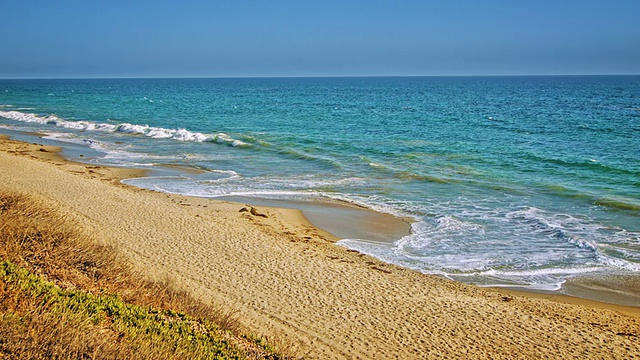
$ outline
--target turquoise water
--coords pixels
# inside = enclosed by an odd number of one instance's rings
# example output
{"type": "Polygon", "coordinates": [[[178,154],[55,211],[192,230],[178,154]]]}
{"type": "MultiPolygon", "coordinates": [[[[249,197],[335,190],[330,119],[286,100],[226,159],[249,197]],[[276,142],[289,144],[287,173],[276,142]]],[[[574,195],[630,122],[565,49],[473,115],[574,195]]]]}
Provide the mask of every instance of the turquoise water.
{"type": "Polygon", "coordinates": [[[207,197],[238,196],[307,200],[322,198],[344,200],[378,210],[415,219],[411,235],[396,241],[381,242],[368,239],[343,239],[340,244],[400,265],[470,283],[556,290],[565,279],[582,274],[617,273],[640,273],[640,76],[548,77],[327,78],[289,79],[128,79],[100,80],[0,80],[0,126],[6,129],[42,132],[55,139],[90,146],[103,154],[84,161],[127,166],[188,165],[207,170],[201,174],[174,173],[126,181],[134,185],[168,192],[207,197]]]}

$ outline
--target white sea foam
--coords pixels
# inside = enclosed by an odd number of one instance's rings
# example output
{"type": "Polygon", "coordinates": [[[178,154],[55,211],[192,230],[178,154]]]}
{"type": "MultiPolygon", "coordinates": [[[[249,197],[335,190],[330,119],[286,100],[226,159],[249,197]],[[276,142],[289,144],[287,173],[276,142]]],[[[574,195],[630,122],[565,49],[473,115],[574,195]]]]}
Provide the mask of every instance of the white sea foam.
{"type": "MultiPolygon", "coordinates": [[[[304,194],[298,191],[274,190],[251,190],[238,186],[222,186],[225,182],[232,181],[240,177],[237,175],[228,174],[230,176],[214,180],[205,180],[211,186],[202,186],[202,182],[188,176],[172,177],[152,177],[136,178],[123,180],[124,183],[135,186],[162,192],[191,196],[209,198],[215,198],[229,196],[256,197],[278,199],[293,199],[302,197],[304,194]]],[[[306,196],[316,196],[319,194],[307,193],[306,196]]]]}
{"type": "Polygon", "coordinates": [[[618,258],[614,258],[603,254],[599,254],[599,259],[606,265],[613,268],[617,268],[627,270],[634,272],[640,272],[640,264],[632,262],[622,259],[618,258]]]}
{"type": "Polygon", "coordinates": [[[609,256],[600,250],[608,246],[595,241],[601,238],[600,232],[606,229],[610,242],[621,236],[625,238],[620,241],[628,241],[628,233],[618,234],[615,229],[605,228],[592,220],[578,218],[565,214],[554,214],[535,207],[524,207],[511,211],[495,211],[489,214],[479,204],[477,209],[485,215],[480,216],[467,207],[465,211],[458,212],[453,203],[446,206],[418,210],[423,213],[445,213],[439,216],[420,219],[412,224],[412,234],[397,241],[391,246],[381,246],[357,239],[344,239],[338,244],[370,255],[385,261],[426,273],[437,274],[456,280],[480,284],[484,286],[512,286],[543,290],[558,290],[567,278],[594,272],[621,271],[640,272],[640,264],[617,256],[609,256]],[[499,224],[500,233],[488,233],[483,222],[490,224],[499,224]],[[477,218],[480,224],[472,220],[477,218]]]}
{"type": "MultiPolygon", "coordinates": [[[[607,266],[559,267],[520,270],[516,269],[497,270],[490,268],[476,271],[475,266],[482,264],[486,259],[466,258],[466,264],[464,255],[453,255],[422,258],[418,256],[411,256],[400,249],[388,244],[380,244],[358,239],[343,239],[336,244],[376,257],[383,261],[406,267],[427,274],[439,275],[454,280],[473,283],[482,286],[497,286],[526,288],[538,290],[555,291],[560,289],[564,281],[568,278],[590,273],[606,271],[607,266]],[[455,265],[455,267],[448,268],[445,264],[455,265]]],[[[407,237],[415,237],[414,234],[407,237]]]]}
{"type": "Polygon", "coordinates": [[[211,134],[190,131],[182,128],[176,129],[170,129],[127,123],[115,124],[101,123],[89,121],[73,121],[60,118],[54,115],[40,116],[36,114],[27,113],[16,111],[5,111],[1,110],[0,116],[17,121],[47,125],[53,125],[58,127],[82,131],[116,132],[125,134],[140,135],[158,139],[171,139],[188,142],[212,142],[229,145],[235,147],[247,146],[248,144],[223,133],[211,134]]]}
{"type": "Polygon", "coordinates": [[[482,275],[487,276],[518,277],[545,276],[543,275],[576,275],[593,272],[602,271],[603,267],[579,267],[577,268],[547,268],[541,269],[519,270],[501,270],[491,269],[484,271],[476,272],[465,274],[460,274],[457,276],[469,276],[482,275]]]}

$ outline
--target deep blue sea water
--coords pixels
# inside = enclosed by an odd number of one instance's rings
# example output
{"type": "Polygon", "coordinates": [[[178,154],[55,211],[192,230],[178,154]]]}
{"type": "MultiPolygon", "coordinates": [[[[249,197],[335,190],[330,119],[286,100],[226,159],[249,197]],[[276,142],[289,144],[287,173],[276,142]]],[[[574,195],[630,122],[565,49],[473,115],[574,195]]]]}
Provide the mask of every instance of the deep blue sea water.
{"type": "Polygon", "coordinates": [[[187,165],[207,170],[201,174],[176,173],[131,180],[129,184],[175,193],[208,197],[236,195],[283,199],[337,199],[415,219],[411,235],[394,242],[381,242],[368,239],[343,239],[340,244],[400,265],[470,283],[555,289],[567,278],[583,274],[640,273],[640,76],[543,76],[534,77],[322,78],[238,79],[0,80],[0,128],[39,132],[61,141],[84,144],[102,152],[100,156],[83,160],[122,166],[187,165]]]}

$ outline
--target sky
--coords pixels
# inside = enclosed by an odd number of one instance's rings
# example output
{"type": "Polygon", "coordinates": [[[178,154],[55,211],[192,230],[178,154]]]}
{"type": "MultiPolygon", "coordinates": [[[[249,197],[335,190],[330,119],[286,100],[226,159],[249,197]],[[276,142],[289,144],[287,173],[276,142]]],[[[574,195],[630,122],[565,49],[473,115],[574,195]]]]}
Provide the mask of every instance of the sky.
{"type": "Polygon", "coordinates": [[[451,75],[640,74],[640,0],[447,0],[420,1],[352,0],[292,1],[270,0],[167,1],[73,0],[2,0],[0,7],[0,78],[155,77],[274,77],[305,76],[430,76],[451,75]]]}

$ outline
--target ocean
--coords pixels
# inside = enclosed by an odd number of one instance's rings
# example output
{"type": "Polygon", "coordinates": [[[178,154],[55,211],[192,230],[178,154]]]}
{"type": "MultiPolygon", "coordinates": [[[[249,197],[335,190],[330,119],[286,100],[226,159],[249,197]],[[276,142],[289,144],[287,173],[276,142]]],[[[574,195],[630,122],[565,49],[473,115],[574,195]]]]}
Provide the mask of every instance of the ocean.
{"type": "Polygon", "coordinates": [[[0,80],[0,131],[37,132],[77,148],[65,154],[75,160],[100,164],[168,170],[151,172],[149,177],[125,180],[128,184],[160,191],[211,198],[235,196],[304,201],[343,201],[414,220],[411,234],[400,239],[342,239],[338,244],[398,265],[472,284],[556,290],[569,278],[582,275],[640,274],[640,76],[516,76],[506,77],[239,78],[235,79],[142,79],[0,80]],[[185,166],[203,171],[180,171],[185,166]]]}

